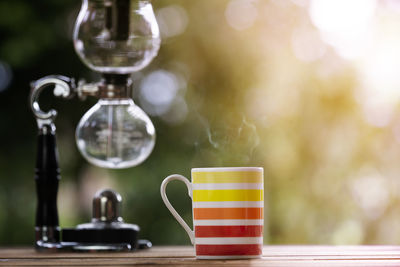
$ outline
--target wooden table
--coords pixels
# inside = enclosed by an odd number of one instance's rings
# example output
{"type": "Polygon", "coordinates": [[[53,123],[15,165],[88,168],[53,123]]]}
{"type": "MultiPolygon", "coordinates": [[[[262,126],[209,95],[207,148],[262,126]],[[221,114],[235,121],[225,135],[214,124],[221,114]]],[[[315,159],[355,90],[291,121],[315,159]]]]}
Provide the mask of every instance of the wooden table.
{"type": "Polygon", "coordinates": [[[194,257],[194,251],[192,247],[184,247],[173,246],[169,247],[155,247],[149,250],[130,253],[41,253],[35,251],[31,248],[0,248],[0,266],[115,266],[224,266],[228,265],[233,266],[400,266],[400,246],[285,246],[264,246],[263,259],[247,260],[196,260],[194,257]]]}

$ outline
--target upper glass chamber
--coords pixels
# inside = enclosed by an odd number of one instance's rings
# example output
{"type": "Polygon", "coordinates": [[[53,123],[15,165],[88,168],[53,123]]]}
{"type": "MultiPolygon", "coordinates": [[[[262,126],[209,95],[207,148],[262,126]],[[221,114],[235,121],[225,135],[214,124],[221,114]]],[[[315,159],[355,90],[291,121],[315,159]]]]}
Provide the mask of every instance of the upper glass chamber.
{"type": "Polygon", "coordinates": [[[84,0],[78,17],[76,21],[73,37],[75,50],[84,63],[90,68],[95,71],[103,73],[128,74],[142,69],[148,65],[157,54],[159,49],[161,40],[158,25],[150,1],[146,0],[84,0]]]}

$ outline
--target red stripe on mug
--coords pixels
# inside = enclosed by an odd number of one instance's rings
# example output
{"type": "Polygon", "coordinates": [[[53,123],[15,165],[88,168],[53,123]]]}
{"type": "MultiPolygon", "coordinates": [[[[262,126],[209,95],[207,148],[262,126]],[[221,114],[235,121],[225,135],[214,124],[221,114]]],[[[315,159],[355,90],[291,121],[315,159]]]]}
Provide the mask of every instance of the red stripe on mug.
{"type": "Polygon", "coordinates": [[[194,208],[193,211],[195,220],[208,219],[208,220],[217,219],[263,219],[263,208],[194,208]]]}
{"type": "Polygon", "coordinates": [[[263,236],[263,225],[239,225],[237,226],[195,226],[195,236],[198,237],[259,237],[263,236]]]}
{"type": "Polygon", "coordinates": [[[262,255],[262,244],[235,244],[231,245],[196,245],[196,255],[199,256],[206,256],[204,255],[213,256],[237,255],[262,255]]]}

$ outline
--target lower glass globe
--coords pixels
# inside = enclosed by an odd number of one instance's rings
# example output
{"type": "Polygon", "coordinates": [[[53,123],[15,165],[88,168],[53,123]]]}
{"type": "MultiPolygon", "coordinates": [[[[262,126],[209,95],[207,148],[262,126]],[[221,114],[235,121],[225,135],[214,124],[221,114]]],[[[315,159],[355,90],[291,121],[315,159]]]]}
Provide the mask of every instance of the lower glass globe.
{"type": "Polygon", "coordinates": [[[78,148],[84,157],[91,163],[99,167],[117,169],[133,167],[143,162],[149,156],[153,149],[155,142],[155,129],[151,121],[144,111],[134,104],[133,100],[129,99],[100,99],[81,119],[76,130],[76,139],[78,148]]]}

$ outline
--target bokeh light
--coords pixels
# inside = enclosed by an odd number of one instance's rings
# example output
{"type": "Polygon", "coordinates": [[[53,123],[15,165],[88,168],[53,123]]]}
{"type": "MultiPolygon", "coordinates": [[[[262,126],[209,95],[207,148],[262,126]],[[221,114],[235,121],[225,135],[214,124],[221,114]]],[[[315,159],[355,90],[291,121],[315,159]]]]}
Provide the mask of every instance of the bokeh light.
{"type": "Polygon", "coordinates": [[[171,73],[163,70],[159,70],[151,73],[144,78],[141,84],[140,98],[141,104],[145,106],[146,111],[152,115],[160,115],[164,113],[168,110],[172,103],[179,89],[177,80],[175,76],[171,73]]]}
{"type": "Polygon", "coordinates": [[[11,82],[13,77],[12,71],[10,66],[5,62],[4,61],[0,61],[0,92],[1,92],[7,89],[11,82]]]}
{"type": "Polygon", "coordinates": [[[386,180],[378,171],[364,168],[360,172],[359,177],[355,178],[352,182],[351,190],[355,199],[357,204],[362,208],[366,216],[372,219],[376,219],[384,213],[386,208],[389,203],[390,194],[389,193],[389,185],[386,180]]]}
{"type": "Polygon", "coordinates": [[[304,29],[295,29],[292,35],[292,48],[295,55],[299,60],[306,62],[312,62],[317,60],[321,58],[326,52],[326,48],[320,37],[319,33],[315,29],[306,28],[304,29]]]}
{"type": "Polygon", "coordinates": [[[228,5],[225,12],[226,19],[229,25],[233,28],[237,30],[244,30],[251,27],[254,23],[258,15],[258,11],[256,5],[258,1],[256,0],[231,0],[228,5]]]}
{"type": "Polygon", "coordinates": [[[163,38],[167,38],[179,35],[183,33],[186,30],[189,19],[185,10],[182,6],[174,5],[169,5],[171,6],[164,7],[156,11],[156,15],[157,21],[159,25],[161,34],[163,38]]]}

